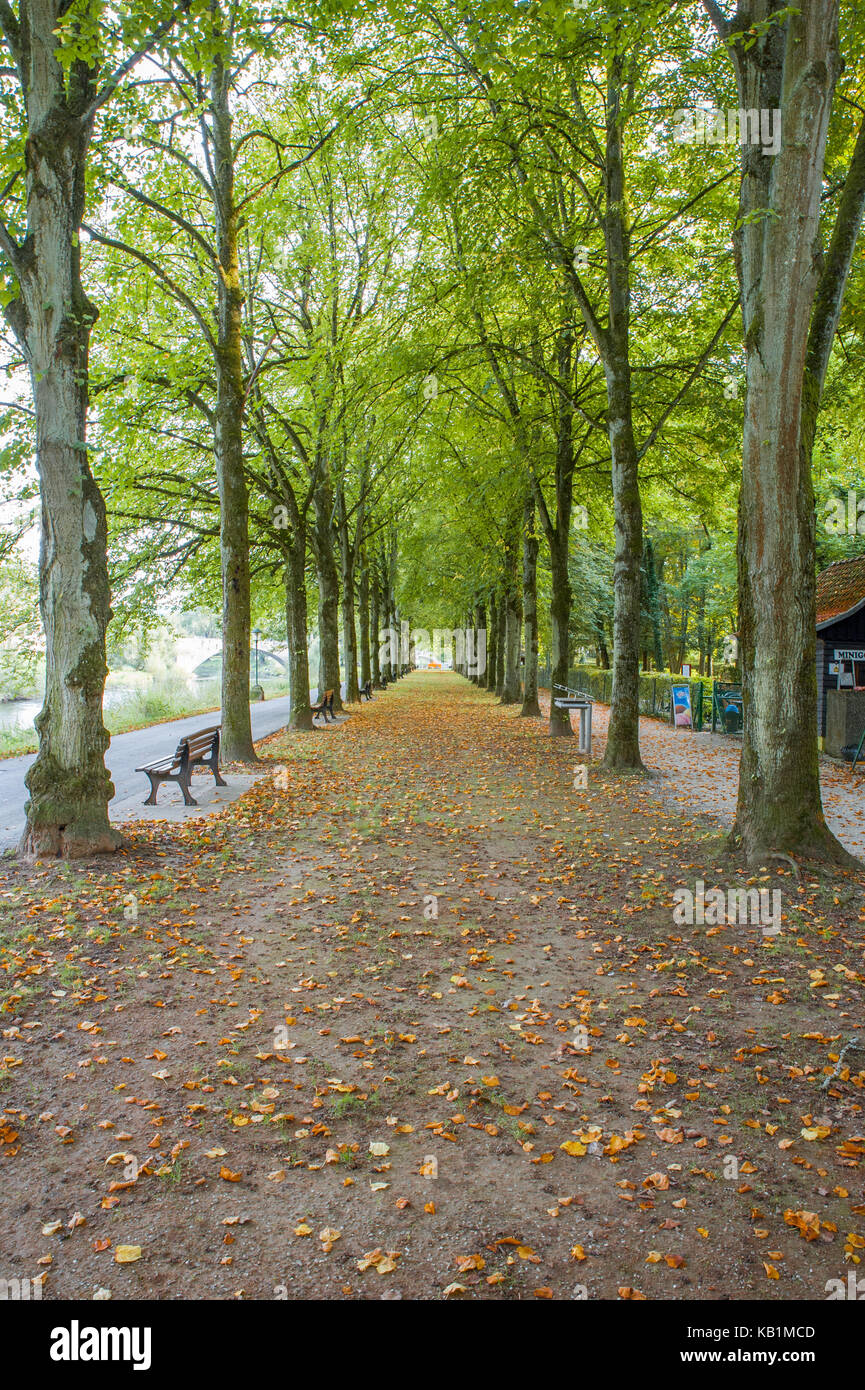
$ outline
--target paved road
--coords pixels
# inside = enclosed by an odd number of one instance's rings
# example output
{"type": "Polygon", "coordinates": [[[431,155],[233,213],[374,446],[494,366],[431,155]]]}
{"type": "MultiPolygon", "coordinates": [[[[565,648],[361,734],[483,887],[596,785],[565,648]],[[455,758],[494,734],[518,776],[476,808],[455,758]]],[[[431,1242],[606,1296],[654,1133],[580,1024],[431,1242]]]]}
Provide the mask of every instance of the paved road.
{"type": "MultiPolygon", "coordinates": [[[[148,791],[146,775],[133,771],[137,767],[172,752],[179,738],[185,734],[219,721],[215,712],[154,725],[113,736],[105,758],[115,786],[115,795],[110,805],[111,820],[122,820],[135,808],[139,807],[148,791]]],[[[0,852],[17,844],[24,825],[23,808],[28,795],[23,778],[36,756],[32,754],[0,760],[0,852]]],[[[288,696],[251,704],[252,735],[258,740],[284,727],[287,721],[290,701],[288,696]]]]}

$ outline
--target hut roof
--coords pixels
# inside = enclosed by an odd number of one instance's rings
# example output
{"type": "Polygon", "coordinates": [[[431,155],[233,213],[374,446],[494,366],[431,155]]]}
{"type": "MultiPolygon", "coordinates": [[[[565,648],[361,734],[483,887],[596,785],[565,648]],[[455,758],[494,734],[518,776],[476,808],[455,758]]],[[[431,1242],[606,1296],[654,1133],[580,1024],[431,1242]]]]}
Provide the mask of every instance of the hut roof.
{"type": "Polygon", "coordinates": [[[817,576],[816,589],[817,626],[818,630],[856,612],[865,602],[865,554],[833,563],[817,576]]]}

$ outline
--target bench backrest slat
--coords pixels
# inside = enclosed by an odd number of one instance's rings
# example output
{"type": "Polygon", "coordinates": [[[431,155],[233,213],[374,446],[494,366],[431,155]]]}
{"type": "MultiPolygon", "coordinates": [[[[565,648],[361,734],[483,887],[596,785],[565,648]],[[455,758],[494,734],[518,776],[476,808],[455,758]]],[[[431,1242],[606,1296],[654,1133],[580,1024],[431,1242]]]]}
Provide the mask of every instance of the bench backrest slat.
{"type": "Polygon", "coordinates": [[[195,757],[205,749],[211,747],[221,732],[221,726],[210,726],[209,728],[184,736],[179,741],[174,756],[174,762],[179,764],[186,758],[195,757]]]}

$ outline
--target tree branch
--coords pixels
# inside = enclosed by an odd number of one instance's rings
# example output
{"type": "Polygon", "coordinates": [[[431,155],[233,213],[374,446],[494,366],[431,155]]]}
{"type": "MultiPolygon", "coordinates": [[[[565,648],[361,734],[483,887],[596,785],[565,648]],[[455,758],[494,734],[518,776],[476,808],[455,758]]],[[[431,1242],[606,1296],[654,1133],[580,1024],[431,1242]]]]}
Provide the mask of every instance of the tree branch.
{"type": "Polygon", "coordinates": [[[843,299],[855,247],[865,211],[865,118],[863,118],[841,199],[830,244],[817,290],[809,334],[805,371],[816,391],[818,400],[822,391],[832,346],[840,318],[843,299]]]}

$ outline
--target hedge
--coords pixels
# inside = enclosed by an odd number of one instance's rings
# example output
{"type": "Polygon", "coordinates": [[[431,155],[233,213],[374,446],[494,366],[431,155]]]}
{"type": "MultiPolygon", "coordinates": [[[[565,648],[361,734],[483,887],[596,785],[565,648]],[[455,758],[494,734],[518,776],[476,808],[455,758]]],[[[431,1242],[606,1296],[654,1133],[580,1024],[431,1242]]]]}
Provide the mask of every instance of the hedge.
{"type": "MultiPolygon", "coordinates": [[[[662,718],[669,722],[671,715],[671,685],[687,683],[670,672],[641,672],[639,678],[639,707],[642,714],[662,718]]],[[[583,690],[601,703],[610,703],[613,672],[596,666],[580,665],[569,670],[568,684],[574,688],[583,690]]],[[[693,677],[688,681],[695,728],[700,729],[704,724],[711,725],[713,677],[693,677]],[[700,703],[700,689],[702,688],[702,711],[700,703]]]]}

